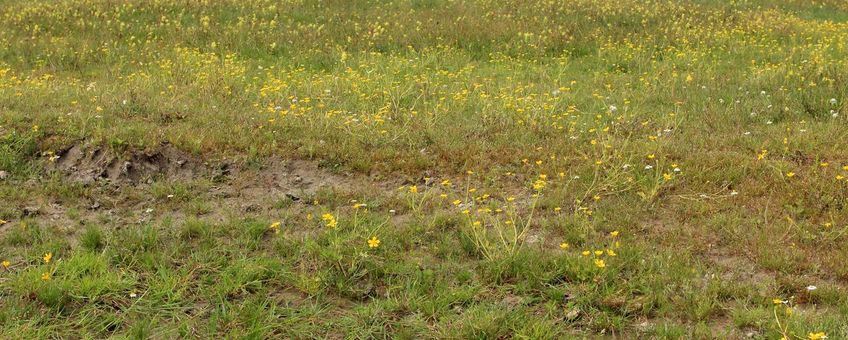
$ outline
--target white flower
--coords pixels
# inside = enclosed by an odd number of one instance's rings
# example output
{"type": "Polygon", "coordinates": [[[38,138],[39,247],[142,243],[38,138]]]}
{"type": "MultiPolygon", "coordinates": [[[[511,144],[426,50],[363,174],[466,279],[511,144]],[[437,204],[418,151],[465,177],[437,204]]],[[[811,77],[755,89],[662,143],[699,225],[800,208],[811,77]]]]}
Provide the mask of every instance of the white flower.
{"type": "Polygon", "coordinates": [[[630,166],[629,164],[625,164],[621,167],[624,169],[628,169],[630,166]]]}
{"type": "Polygon", "coordinates": [[[137,296],[138,295],[134,292],[133,292],[129,294],[130,298],[136,298],[137,296]]]}
{"type": "Polygon", "coordinates": [[[678,167],[676,167],[672,170],[677,173],[681,172],[681,169],[678,167]]]}
{"type": "Polygon", "coordinates": [[[835,98],[831,98],[829,101],[829,102],[831,105],[835,105],[837,104],[837,100],[835,98]]]}
{"type": "Polygon", "coordinates": [[[609,111],[611,112],[615,112],[617,109],[618,108],[614,105],[610,105],[609,107],[609,111]]]}
{"type": "Polygon", "coordinates": [[[760,94],[762,95],[766,95],[766,91],[761,91],[760,94]]]}
{"type": "Polygon", "coordinates": [[[648,170],[653,169],[653,166],[651,165],[646,165],[645,168],[645,170],[648,170]]]}
{"type": "Polygon", "coordinates": [[[730,195],[733,196],[739,195],[738,194],[738,192],[734,190],[735,191],[731,191],[730,195]]]}
{"type": "Polygon", "coordinates": [[[810,285],[805,288],[809,291],[817,290],[816,289],[818,288],[814,285],[810,285]]]}

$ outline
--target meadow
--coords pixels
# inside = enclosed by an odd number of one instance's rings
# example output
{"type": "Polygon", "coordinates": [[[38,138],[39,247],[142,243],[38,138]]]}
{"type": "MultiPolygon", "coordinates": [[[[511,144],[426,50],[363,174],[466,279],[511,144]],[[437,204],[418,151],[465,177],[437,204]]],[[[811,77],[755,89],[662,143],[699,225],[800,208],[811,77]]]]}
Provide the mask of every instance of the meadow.
{"type": "Polygon", "coordinates": [[[0,338],[374,338],[847,339],[848,327],[848,2],[837,0],[467,0],[310,1],[304,0],[0,0],[0,338]]]}

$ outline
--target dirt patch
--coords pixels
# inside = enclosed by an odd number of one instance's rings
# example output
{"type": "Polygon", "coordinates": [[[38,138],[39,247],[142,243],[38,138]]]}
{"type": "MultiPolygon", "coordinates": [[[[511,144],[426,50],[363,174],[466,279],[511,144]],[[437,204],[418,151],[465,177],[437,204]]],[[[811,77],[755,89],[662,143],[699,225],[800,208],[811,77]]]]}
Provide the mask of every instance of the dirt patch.
{"type": "Polygon", "coordinates": [[[213,189],[213,195],[221,199],[220,202],[224,207],[237,208],[240,212],[261,214],[273,209],[275,203],[283,201],[291,201],[297,203],[311,203],[314,194],[322,190],[330,190],[336,192],[342,192],[375,185],[361,176],[357,176],[332,173],[320,168],[316,162],[301,160],[293,160],[276,157],[271,157],[257,167],[234,167],[226,180],[221,185],[213,189]]]}
{"type": "Polygon", "coordinates": [[[189,179],[202,173],[203,165],[188,154],[173,147],[168,144],[164,144],[153,150],[132,150],[119,154],[108,148],[101,146],[89,146],[83,143],[77,143],[57,153],[58,158],[48,164],[48,169],[59,171],[69,179],[73,181],[88,184],[105,181],[117,183],[137,183],[148,182],[157,177],[165,177],[175,179],[189,179]]]}
{"type": "MultiPolygon", "coordinates": [[[[70,237],[87,225],[123,227],[148,224],[167,219],[172,224],[179,225],[190,219],[198,219],[213,223],[222,223],[228,220],[246,218],[286,219],[280,216],[300,214],[316,200],[347,202],[349,197],[359,197],[364,193],[373,191],[382,192],[393,190],[398,183],[350,173],[326,170],[316,161],[285,158],[281,156],[271,156],[258,164],[246,164],[241,162],[203,161],[168,144],[162,144],[154,148],[116,152],[112,148],[82,141],[57,152],[53,160],[42,160],[47,172],[60,176],[62,181],[80,183],[86,186],[84,197],[73,199],[49,194],[21,197],[11,204],[18,207],[9,210],[15,214],[5,217],[9,222],[0,227],[0,234],[27,218],[48,228],[59,226],[66,229],[61,231],[70,237]],[[191,191],[188,196],[183,190],[191,191]]],[[[38,183],[34,181],[26,184],[37,188],[38,183]]]]}
{"type": "Polygon", "coordinates": [[[707,257],[714,266],[710,266],[719,270],[718,274],[720,279],[733,282],[740,282],[749,285],[763,287],[772,286],[776,285],[775,274],[758,268],[755,263],[746,257],[736,255],[730,252],[716,249],[706,255],[707,257]]]}
{"type": "Polygon", "coordinates": [[[240,170],[235,173],[231,184],[234,190],[246,196],[278,195],[283,194],[297,201],[301,196],[313,194],[322,189],[348,187],[354,185],[352,175],[343,175],[331,173],[318,167],[317,163],[303,160],[288,160],[277,157],[271,157],[260,168],[252,170],[240,170]]]}
{"type": "Polygon", "coordinates": [[[354,180],[352,174],[335,174],[320,168],[316,162],[270,157],[259,166],[251,167],[243,167],[223,162],[203,162],[191,155],[165,143],[155,148],[143,150],[129,150],[119,154],[107,147],[82,143],[76,143],[57,153],[57,158],[47,163],[46,168],[50,171],[57,171],[69,180],[85,184],[91,184],[97,182],[108,182],[116,184],[138,184],[151,183],[155,180],[186,181],[204,177],[212,179],[222,184],[221,189],[237,196],[264,197],[286,194],[296,199],[303,195],[313,194],[323,188],[338,187],[349,187],[367,179],[361,178],[354,180]]]}

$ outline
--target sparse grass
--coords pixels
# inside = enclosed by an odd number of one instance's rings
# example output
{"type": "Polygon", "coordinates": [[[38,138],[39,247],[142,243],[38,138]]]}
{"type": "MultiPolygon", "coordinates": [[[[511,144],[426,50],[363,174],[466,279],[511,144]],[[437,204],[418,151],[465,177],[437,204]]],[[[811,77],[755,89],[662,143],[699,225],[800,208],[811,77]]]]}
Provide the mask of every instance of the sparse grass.
{"type": "Polygon", "coordinates": [[[848,154],[845,150],[848,89],[848,4],[842,1],[587,0],[571,1],[199,1],[115,2],[102,0],[6,1],[0,7],[0,243],[0,331],[0,338],[175,338],[576,338],[607,336],[623,338],[815,338],[822,331],[831,338],[848,338],[848,251],[844,246],[848,231],[848,154]],[[82,164],[97,171],[118,168],[133,156],[150,159],[149,178],[80,181],[72,173],[92,170],[64,163],[71,146],[99,146],[108,157],[82,164]],[[190,176],[174,175],[155,166],[162,160],[194,171],[190,176]]]}

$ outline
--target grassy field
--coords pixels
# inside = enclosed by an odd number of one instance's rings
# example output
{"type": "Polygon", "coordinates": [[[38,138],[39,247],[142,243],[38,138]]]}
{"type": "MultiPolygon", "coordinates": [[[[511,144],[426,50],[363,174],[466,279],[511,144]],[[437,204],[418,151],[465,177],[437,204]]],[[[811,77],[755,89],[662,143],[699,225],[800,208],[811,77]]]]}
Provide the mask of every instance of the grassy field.
{"type": "Polygon", "coordinates": [[[573,1],[413,0],[407,1],[203,0],[0,0],[0,338],[451,338],[848,339],[848,67],[848,3],[841,0],[577,0],[573,1]]]}

